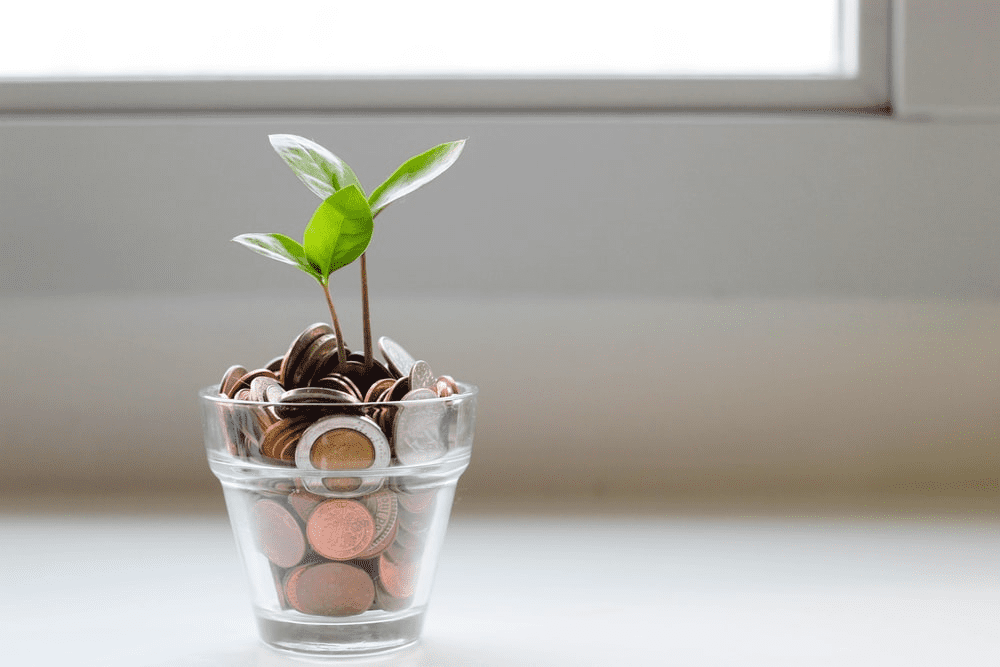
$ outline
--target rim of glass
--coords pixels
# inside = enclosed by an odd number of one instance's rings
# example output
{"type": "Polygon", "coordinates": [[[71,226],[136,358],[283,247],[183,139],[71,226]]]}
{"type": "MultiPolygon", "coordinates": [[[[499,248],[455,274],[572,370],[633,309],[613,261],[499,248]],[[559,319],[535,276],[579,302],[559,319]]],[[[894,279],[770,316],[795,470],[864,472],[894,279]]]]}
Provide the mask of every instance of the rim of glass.
{"type": "Polygon", "coordinates": [[[456,381],[456,385],[460,388],[460,392],[449,396],[420,399],[368,402],[360,401],[355,403],[313,402],[306,402],[284,403],[276,401],[258,401],[234,399],[219,393],[220,384],[215,384],[204,387],[198,392],[199,398],[215,403],[230,405],[253,407],[270,407],[277,406],[286,407],[291,405],[304,408],[328,408],[332,405],[338,405],[346,407],[404,407],[470,399],[478,395],[479,390],[477,386],[468,383],[456,381]]]}
{"type": "MultiPolygon", "coordinates": [[[[467,466],[472,448],[464,447],[449,451],[441,457],[421,463],[392,465],[376,468],[326,470],[302,468],[292,465],[279,465],[251,459],[237,458],[215,461],[229,469],[233,467],[249,471],[264,478],[281,478],[296,477],[307,478],[344,477],[367,479],[383,477],[393,478],[447,471],[467,466]]],[[[450,396],[400,401],[365,402],[340,404],[328,402],[294,403],[295,407],[329,408],[333,405],[354,408],[410,407],[446,403],[455,403],[474,399],[478,393],[478,387],[465,382],[456,382],[461,391],[450,396]]],[[[218,393],[219,385],[215,384],[202,388],[199,392],[199,399],[216,405],[237,406],[244,408],[292,405],[287,403],[244,400],[233,399],[218,393]]],[[[213,467],[216,476],[239,478],[239,474],[223,473],[213,467]]],[[[213,448],[208,448],[210,465],[215,455],[213,448]]]]}

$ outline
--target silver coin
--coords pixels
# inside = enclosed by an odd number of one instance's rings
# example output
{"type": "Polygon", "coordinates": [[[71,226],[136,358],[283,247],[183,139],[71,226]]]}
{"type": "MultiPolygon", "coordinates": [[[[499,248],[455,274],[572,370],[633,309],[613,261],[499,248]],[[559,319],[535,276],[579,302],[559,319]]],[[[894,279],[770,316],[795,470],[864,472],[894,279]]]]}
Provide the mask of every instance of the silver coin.
{"type": "Polygon", "coordinates": [[[411,390],[430,388],[434,387],[435,377],[428,363],[424,361],[419,360],[414,362],[409,373],[411,390]]]}
{"type": "Polygon", "coordinates": [[[382,353],[390,369],[396,377],[401,377],[408,376],[416,359],[397,343],[388,337],[383,336],[378,339],[378,346],[382,353]]]}
{"type": "Polygon", "coordinates": [[[403,402],[412,401],[414,405],[400,405],[394,419],[393,431],[396,457],[405,465],[417,464],[431,461],[443,455],[447,450],[447,439],[442,433],[442,425],[447,412],[447,406],[441,401],[423,403],[423,399],[436,399],[436,394],[429,388],[420,388],[407,393],[403,398],[403,402]]]}
{"type": "Polygon", "coordinates": [[[250,386],[250,400],[258,402],[272,402],[280,399],[281,395],[285,390],[275,378],[266,376],[259,376],[252,379],[250,386]]]}

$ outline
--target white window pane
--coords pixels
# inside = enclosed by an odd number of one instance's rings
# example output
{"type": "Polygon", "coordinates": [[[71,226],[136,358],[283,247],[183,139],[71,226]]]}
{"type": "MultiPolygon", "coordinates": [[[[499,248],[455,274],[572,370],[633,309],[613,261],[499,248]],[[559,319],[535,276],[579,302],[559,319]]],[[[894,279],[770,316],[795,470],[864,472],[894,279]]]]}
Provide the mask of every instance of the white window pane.
{"type": "Polygon", "coordinates": [[[851,56],[843,54],[842,11],[858,0],[659,0],[616,0],[612,5],[545,0],[508,0],[503,3],[474,3],[467,0],[385,0],[347,5],[323,0],[288,0],[264,5],[244,2],[183,0],[154,4],[120,0],[86,1],[19,2],[5,9],[5,20],[0,28],[0,78],[213,76],[635,76],[842,76],[851,56]]]}

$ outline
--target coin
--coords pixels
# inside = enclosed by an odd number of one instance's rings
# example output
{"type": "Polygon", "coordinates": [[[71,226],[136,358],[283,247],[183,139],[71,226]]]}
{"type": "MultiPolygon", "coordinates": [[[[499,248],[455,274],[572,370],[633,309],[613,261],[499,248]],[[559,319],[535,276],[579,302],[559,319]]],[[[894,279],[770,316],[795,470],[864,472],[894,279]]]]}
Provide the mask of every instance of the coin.
{"type": "Polygon", "coordinates": [[[356,383],[363,395],[369,390],[372,385],[384,379],[394,379],[391,372],[380,362],[376,359],[372,359],[372,365],[365,367],[363,364],[363,369],[361,375],[356,379],[356,383]]]}
{"type": "Polygon", "coordinates": [[[284,357],[279,372],[279,381],[288,388],[292,388],[291,379],[302,355],[315,340],[321,336],[334,333],[331,327],[323,323],[316,323],[306,328],[293,342],[284,357]]]}
{"type": "Polygon", "coordinates": [[[378,401],[381,394],[391,387],[394,383],[393,378],[382,378],[371,385],[368,390],[364,398],[364,402],[369,403],[373,403],[378,401]]]}
{"type": "Polygon", "coordinates": [[[290,606],[304,614],[320,616],[350,616],[362,613],[371,607],[375,596],[375,586],[370,576],[363,569],[344,563],[320,563],[293,570],[286,579],[285,594],[290,606]]]}
{"type": "Polygon", "coordinates": [[[410,390],[410,378],[405,376],[400,378],[395,382],[385,400],[392,402],[400,401],[410,390]]]}
{"type": "Polygon", "coordinates": [[[247,369],[240,365],[233,365],[224,374],[220,386],[220,393],[232,398],[236,390],[240,379],[247,373],[247,369]]]}
{"type": "Polygon", "coordinates": [[[290,442],[295,445],[311,421],[306,418],[294,418],[292,419],[282,419],[274,423],[264,432],[260,442],[260,451],[263,456],[275,460],[280,460],[281,453],[287,451],[290,442]]]}
{"type": "Polygon", "coordinates": [[[413,405],[400,405],[394,420],[393,432],[394,436],[393,442],[396,456],[403,465],[424,463],[435,459],[443,455],[447,449],[446,441],[442,435],[442,423],[447,411],[447,406],[442,402],[423,402],[424,399],[437,398],[431,389],[417,389],[406,394],[402,402],[413,401],[413,405]]]}
{"type": "Polygon", "coordinates": [[[279,399],[279,403],[274,409],[278,416],[283,418],[321,414],[330,411],[329,406],[340,406],[358,404],[360,400],[352,394],[338,390],[321,387],[300,387],[293,389],[285,390],[279,399]]]}
{"type": "Polygon", "coordinates": [[[380,608],[386,611],[399,611],[408,607],[411,602],[408,598],[403,599],[397,598],[386,592],[382,585],[376,585],[375,604],[380,608]]]}
{"type": "Polygon", "coordinates": [[[284,355],[273,358],[264,367],[278,375],[280,372],[281,365],[284,359],[284,355]]]}
{"type": "Polygon", "coordinates": [[[374,421],[364,416],[338,415],[322,419],[310,425],[302,435],[296,457],[297,467],[305,469],[334,470],[357,470],[371,467],[384,468],[390,464],[390,447],[385,435],[374,421]]]}
{"type": "Polygon", "coordinates": [[[300,526],[288,509],[272,499],[259,499],[254,505],[253,511],[257,537],[261,550],[269,560],[277,566],[285,568],[292,567],[300,562],[305,554],[305,540],[300,526]]]}
{"type": "Polygon", "coordinates": [[[409,375],[415,360],[405,349],[393,340],[385,336],[381,336],[378,341],[378,346],[387,362],[389,368],[396,377],[401,377],[409,375]]]}
{"type": "Polygon", "coordinates": [[[434,388],[439,397],[445,397],[450,396],[461,392],[457,384],[453,378],[447,375],[440,376],[435,382],[434,388]]]}
{"type": "Polygon", "coordinates": [[[379,556],[378,573],[380,583],[387,593],[396,599],[404,599],[412,596],[416,588],[418,569],[417,564],[412,561],[405,561],[397,564],[384,553],[379,556]]]}
{"type": "Polygon", "coordinates": [[[315,507],[326,499],[323,497],[303,489],[296,489],[288,495],[288,503],[299,517],[305,522],[315,507]]]}
{"type": "Polygon", "coordinates": [[[331,560],[349,560],[356,557],[370,545],[375,531],[374,519],[364,505],[354,500],[340,499],[329,499],[317,506],[310,515],[307,524],[306,532],[309,543],[318,554],[331,560]]]}
{"type": "Polygon", "coordinates": [[[398,523],[398,507],[396,494],[388,490],[384,490],[365,497],[363,501],[371,513],[375,522],[375,532],[369,547],[359,554],[357,558],[370,558],[379,554],[387,548],[395,539],[398,523]]]}
{"type": "Polygon", "coordinates": [[[417,389],[430,388],[434,386],[435,378],[433,373],[428,363],[422,360],[414,361],[414,363],[409,374],[410,380],[410,385],[411,389],[417,389]]]}
{"type": "Polygon", "coordinates": [[[237,384],[237,390],[244,389],[244,388],[249,389],[253,380],[259,377],[265,377],[277,380],[276,374],[265,368],[256,369],[245,374],[240,378],[237,384]]]}
{"type": "Polygon", "coordinates": [[[357,386],[349,378],[337,373],[332,373],[319,378],[313,382],[313,386],[339,390],[354,395],[357,399],[361,400],[363,396],[357,386]]]}
{"type": "Polygon", "coordinates": [[[250,400],[258,402],[275,402],[279,400],[281,395],[285,390],[275,377],[258,376],[252,380],[249,387],[250,391],[250,400]]]}
{"type": "Polygon", "coordinates": [[[326,366],[335,366],[337,362],[331,362],[331,359],[336,359],[338,343],[335,334],[325,334],[314,340],[302,355],[292,372],[292,386],[308,386],[319,371],[326,366]]]}

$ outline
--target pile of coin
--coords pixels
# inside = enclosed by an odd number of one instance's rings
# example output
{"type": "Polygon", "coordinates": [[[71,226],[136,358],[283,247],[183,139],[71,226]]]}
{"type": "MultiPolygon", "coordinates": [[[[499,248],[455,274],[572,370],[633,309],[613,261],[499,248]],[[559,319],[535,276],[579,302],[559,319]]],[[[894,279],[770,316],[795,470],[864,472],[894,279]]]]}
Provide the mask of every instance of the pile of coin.
{"type": "Polygon", "coordinates": [[[385,468],[430,462],[471,438],[471,417],[463,414],[462,401],[438,401],[462,393],[450,376],[435,376],[426,362],[417,360],[386,336],[377,341],[386,363],[341,348],[330,326],[315,323],[294,339],[286,354],[255,370],[233,365],[223,376],[218,392],[233,400],[217,403],[226,447],[232,456],[274,466],[293,467],[304,471],[246,495],[254,543],[270,565],[279,604],[285,609],[318,616],[349,616],[375,609],[394,611],[408,607],[415,592],[440,487],[428,487],[396,473],[387,484],[385,468]],[[337,471],[336,475],[323,475],[318,471],[337,471]]]}
{"type": "Polygon", "coordinates": [[[274,465],[293,465],[305,469],[348,470],[427,462],[444,454],[460,437],[455,413],[445,403],[424,401],[459,394],[458,384],[449,376],[435,377],[426,361],[416,360],[393,340],[383,336],[377,343],[386,361],[385,365],[372,357],[367,363],[363,354],[338,349],[336,336],[328,325],[320,323],[310,326],[293,341],[286,354],[271,361],[265,367],[250,371],[239,365],[228,368],[220,384],[220,394],[240,402],[222,413],[227,447],[232,455],[274,465]],[[399,402],[413,402],[413,406],[403,410],[399,402]]]}
{"type": "Polygon", "coordinates": [[[362,496],[343,498],[313,494],[297,480],[281,488],[279,484],[271,493],[258,495],[251,499],[252,528],[256,545],[270,563],[278,601],[282,608],[318,616],[349,616],[376,609],[395,611],[408,607],[417,588],[427,537],[434,514],[438,489],[405,490],[398,488],[385,488],[362,496]]]}

